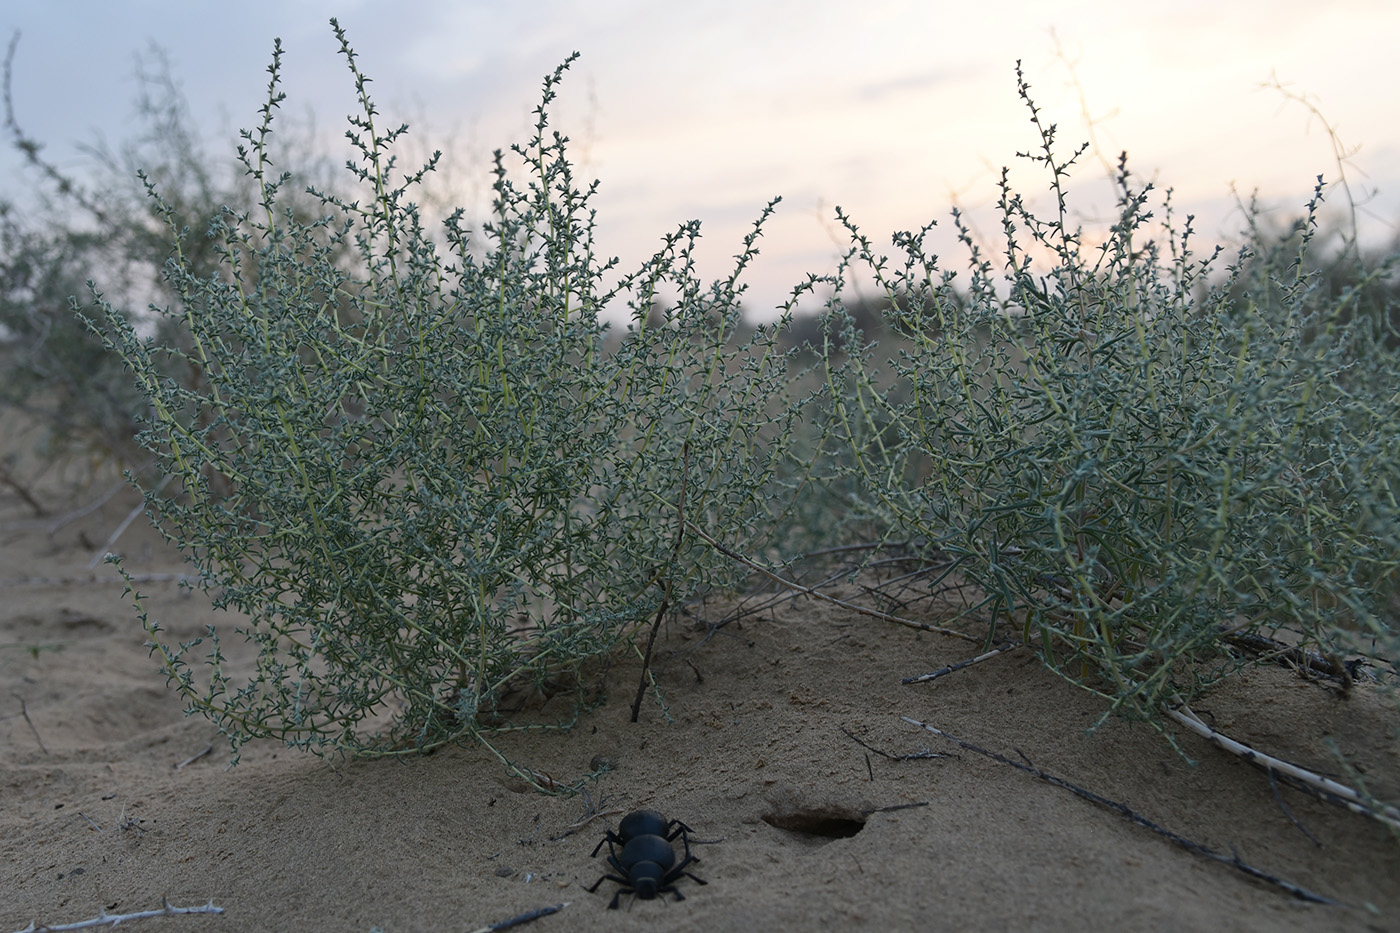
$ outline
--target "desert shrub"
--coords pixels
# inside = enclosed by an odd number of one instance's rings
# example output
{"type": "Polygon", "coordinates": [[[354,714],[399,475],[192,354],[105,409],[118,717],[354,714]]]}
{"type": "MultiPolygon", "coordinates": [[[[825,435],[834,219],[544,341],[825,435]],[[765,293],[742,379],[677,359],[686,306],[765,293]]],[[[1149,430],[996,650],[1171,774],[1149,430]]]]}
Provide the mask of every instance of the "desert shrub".
{"type": "Polygon", "coordinates": [[[882,256],[844,215],[853,244],[835,277],[824,334],[851,354],[827,357],[824,447],[828,474],[847,491],[851,507],[888,535],[922,543],[946,562],[936,584],[952,576],[976,585],[965,611],[994,625],[1009,619],[1050,668],[1107,699],[1109,712],[1159,722],[1161,709],[1236,668],[1225,650],[1231,636],[1261,633],[1329,654],[1380,639],[1394,647],[1393,611],[1400,557],[1400,400],[1394,393],[1400,366],[1386,340],[1385,315],[1357,303],[1374,300],[1374,289],[1335,289],[1306,263],[1321,192],[1291,238],[1247,244],[1225,270],[1215,270],[1221,254],[1193,255],[1190,224],[1173,222],[1168,192],[1157,226],[1152,185],[1139,187],[1120,160],[1116,221],[1100,244],[1072,225],[1066,191],[1077,153],[1058,153],[1055,127],[1044,125],[1018,69],[1019,88],[1041,140],[1039,149],[1026,157],[1046,170],[1052,199],[1048,217],[1035,213],[1001,176],[1002,257],[988,259],[954,211],[970,274],[962,288],[924,245],[931,228],[895,234],[896,261],[882,256]],[[844,306],[844,290],[854,273],[872,276],[888,298],[884,345],[864,339],[844,306]]]}
{"type": "Polygon", "coordinates": [[[143,341],[123,316],[104,304],[97,325],[134,373],[152,414],[139,438],[174,484],[145,486],[149,510],[163,532],[194,562],[215,606],[247,616],[234,629],[258,654],[250,665],[229,659],[219,630],[174,644],[134,597],[170,683],[239,746],[269,736],[312,751],[394,756],[477,739],[504,757],[492,738],[515,730],[563,727],[592,698],[582,677],[589,662],[614,654],[667,604],[731,579],[732,567],[685,536],[684,522],[719,528],[740,545],[763,534],[767,479],[790,427],[766,412],[783,391],[784,363],[768,327],[739,343],[741,272],[755,254],[761,217],[730,277],[706,287],[691,262],[699,225],[684,224],[638,270],[623,276],[595,253],[590,195],[574,176],[563,136],[549,130],[548,109],[571,58],[546,80],[532,140],[511,150],[521,176],[496,152],[493,216],[474,232],[457,212],[432,234],[413,199],[438,156],[412,173],[398,169],[394,150],[408,127],[383,127],[352,49],[335,25],[362,107],[350,120],[352,194],[319,193],[320,217],[309,223],[281,205],[292,175],[274,174],[266,154],[281,101],[279,43],[260,126],[245,133],[239,157],[260,193],[255,211],[226,210],[208,229],[219,268],[204,274],[185,257],[176,218],[154,184],[150,193],[176,244],[165,272],[185,341],[143,341]],[[572,712],[548,714],[515,701],[528,692],[569,698],[572,712]],[[604,309],[629,310],[627,333],[610,341],[604,309]],[[171,363],[201,378],[172,378],[171,363]]]}

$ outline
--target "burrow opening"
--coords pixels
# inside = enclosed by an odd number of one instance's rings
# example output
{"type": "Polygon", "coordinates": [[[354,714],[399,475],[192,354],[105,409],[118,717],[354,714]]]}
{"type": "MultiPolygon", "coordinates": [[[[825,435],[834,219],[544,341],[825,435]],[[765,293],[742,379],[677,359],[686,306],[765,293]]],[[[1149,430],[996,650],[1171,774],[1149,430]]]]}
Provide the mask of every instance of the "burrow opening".
{"type": "Polygon", "coordinates": [[[797,807],[771,810],[761,816],[763,821],[774,827],[796,833],[829,839],[848,838],[856,835],[866,826],[867,814],[844,807],[797,807]]]}

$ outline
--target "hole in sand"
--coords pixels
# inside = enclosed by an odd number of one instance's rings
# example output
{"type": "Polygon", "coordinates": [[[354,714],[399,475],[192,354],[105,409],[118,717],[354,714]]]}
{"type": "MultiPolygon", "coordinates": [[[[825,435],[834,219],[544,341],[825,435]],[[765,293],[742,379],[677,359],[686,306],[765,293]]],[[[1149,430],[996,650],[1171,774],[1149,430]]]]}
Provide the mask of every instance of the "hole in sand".
{"type": "Polygon", "coordinates": [[[795,833],[832,839],[853,837],[865,827],[866,815],[860,812],[842,807],[800,807],[788,809],[776,809],[764,814],[761,818],[769,825],[795,833]]]}

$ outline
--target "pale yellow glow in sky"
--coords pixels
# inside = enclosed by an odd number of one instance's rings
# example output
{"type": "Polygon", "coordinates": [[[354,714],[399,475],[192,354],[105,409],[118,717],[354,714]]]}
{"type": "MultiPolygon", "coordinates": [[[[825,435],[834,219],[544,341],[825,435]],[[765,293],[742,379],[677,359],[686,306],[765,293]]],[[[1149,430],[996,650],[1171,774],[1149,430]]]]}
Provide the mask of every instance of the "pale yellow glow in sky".
{"type": "MultiPolygon", "coordinates": [[[[1014,63],[1020,58],[1046,121],[1059,123],[1066,148],[1088,138],[1084,107],[1106,158],[1126,148],[1134,171],[1174,188],[1179,212],[1197,212],[1203,242],[1237,231],[1230,185],[1288,216],[1302,208],[1317,174],[1338,177],[1330,139],[1303,107],[1260,85],[1274,77],[1316,102],[1347,143],[1362,146],[1347,167],[1355,187],[1379,188],[1369,235],[1389,240],[1400,217],[1400,86],[1390,67],[1400,30],[1400,4],[1373,0],[1132,3],[1052,2],[964,3],[826,0],[670,3],[659,0],[603,0],[517,4],[415,0],[404,2],[252,2],[228,9],[162,0],[127,3],[10,3],[0,27],[24,29],[15,75],[15,105],[26,128],[76,165],[71,146],[96,127],[118,140],[132,91],[130,57],[151,39],[168,49],[194,109],[211,132],[253,122],[274,35],[286,44],[288,107],[312,106],[328,141],[336,138],[354,97],[325,20],[335,14],[347,28],[385,114],[426,123],[429,135],[457,132],[450,180],[463,198],[483,188],[488,150],[522,137],[543,76],[575,48],[583,53],[560,95],[556,123],[573,137],[586,171],[603,179],[597,205],[603,249],[633,266],[682,220],[704,221],[703,272],[723,276],[740,239],[771,195],[786,198],[763,241],[764,257],[751,276],[753,304],[771,308],[807,273],[831,270],[833,206],[841,204],[873,238],[946,216],[952,200],[970,209],[980,231],[996,231],[991,204],[1000,167],[1037,142],[1015,90],[1014,63]]],[[[1100,163],[1086,156],[1077,206],[1087,217],[1102,216],[1109,206],[1100,163]]],[[[1023,164],[1014,177],[1026,195],[1043,195],[1046,180],[1023,164]]],[[[949,264],[962,262],[949,244],[949,264]]]]}

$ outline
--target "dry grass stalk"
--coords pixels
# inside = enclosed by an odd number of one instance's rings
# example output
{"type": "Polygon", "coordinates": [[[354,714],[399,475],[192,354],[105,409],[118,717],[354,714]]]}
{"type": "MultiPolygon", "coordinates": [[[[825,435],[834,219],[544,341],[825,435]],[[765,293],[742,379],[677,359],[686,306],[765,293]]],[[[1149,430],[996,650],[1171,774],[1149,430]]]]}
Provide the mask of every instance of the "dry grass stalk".
{"type": "Polygon", "coordinates": [[[1172,719],[1221,748],[1269,772],[1280,774],[1299,782],[1317,792],[1322,798],[1339,804],[1354,812],[1378,820],[1394,830],[1400,830],[1400,810],[1384,804],[1377,805],[1352,788],[1291,763],[1260,752],[1217,731],[1205,723],[1184,703],[1181,707],[1166,710],[1166,714],[1172,719]]]}

